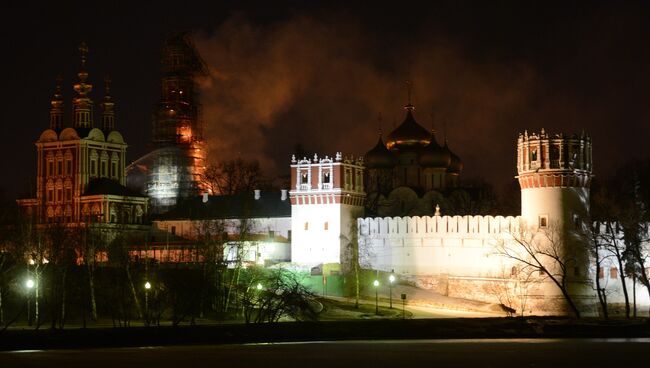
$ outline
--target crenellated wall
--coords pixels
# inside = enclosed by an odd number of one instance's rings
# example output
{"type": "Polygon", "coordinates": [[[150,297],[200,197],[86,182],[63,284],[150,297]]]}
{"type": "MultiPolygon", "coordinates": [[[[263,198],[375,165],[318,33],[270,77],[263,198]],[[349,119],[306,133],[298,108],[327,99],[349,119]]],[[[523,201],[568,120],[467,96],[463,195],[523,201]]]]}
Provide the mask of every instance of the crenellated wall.
{"type": "Polygon", "coordinates": [[[483,216],[435,216],[417,217],[361,218],[357,221],[359,238],[360,260],[363,266],[390,272],[412,275],[433,275],[442,274],[456,276],[487,277],[501,277],[510,273],[513,262],[497,254],[495,247],[498,241],[511,238],[511,234],[519,231],[521,217],[483,216]]]}

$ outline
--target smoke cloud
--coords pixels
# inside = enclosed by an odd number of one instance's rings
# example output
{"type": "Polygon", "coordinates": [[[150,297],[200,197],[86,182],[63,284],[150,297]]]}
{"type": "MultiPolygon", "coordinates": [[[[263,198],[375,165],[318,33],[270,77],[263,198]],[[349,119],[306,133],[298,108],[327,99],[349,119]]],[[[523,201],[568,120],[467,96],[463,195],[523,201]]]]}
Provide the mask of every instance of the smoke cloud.
{"type": "Polygon", "coordinates": [[[534,63],[506,54],[476,53],[465,45],[425,29],[417,35],[388,38],[346,16],[314,17],[297,15],[286,20],[265,25],[256,24],[240,16],[233,16],[211,33],[196,35],[196,44],[210,71],[210,79],[203,87],[202,98],[210,162],[237,157],[259,160],[265,172],[274,176],[287,173],[290,157],[296,144],[301,144],[310,154],[329,155],[341,150],[345,155],[362,155],[375,145],[380,126],[385,136],[403,120],[407,94],[406,80],[411,80],[415,118],[423,127],[436,129],[439,143],[447,136],[450,148],[464,160],[463,178],[481,177],[500,187],[512,182],[516,171],[516,136],[525,130],[536,131],[543,127],[550,131],[578,132],[591,129],[592,123],[608,119],[598,108],[587,106],[568,91],[559,93],[549,86],[534,63]]]}

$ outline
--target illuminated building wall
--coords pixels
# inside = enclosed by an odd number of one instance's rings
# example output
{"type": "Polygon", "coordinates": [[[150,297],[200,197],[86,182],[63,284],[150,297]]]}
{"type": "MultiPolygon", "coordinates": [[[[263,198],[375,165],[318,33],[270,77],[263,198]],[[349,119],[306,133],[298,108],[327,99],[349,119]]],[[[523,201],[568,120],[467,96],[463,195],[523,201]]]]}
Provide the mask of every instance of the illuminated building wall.
{"type": "Polygon", "coordinates": [[[106,78],[104,96],[99,106],[101,123],[96,128],[94,118],[94,104],[90,96],[93,86],[90,82],[86,66],[88,49],[83,43],[79,49],[81,53],[81,64],[78,74],[78,82],[72,87],[76,94],[72,101],[72,121],[67,125],[60,80],[51,103],[49,128],[42,132],[36,143],[37,151],[37,187],[36,198],[18,200],[19,204],[40,224],[55,223],[78,224],[82,223],[134,225],[136,227],[145,222],[148,210],[148,199],[125,188],[125,162],[127,145],[122,136],[115,128],[115,104],[110,93],[110,80],[106,78]]]}
{"type": "Polygon", "coordinates": [[[293,156],[291,167],[291,196],[292,262],[310,265],[329,263],[339,263],[345,255],[345,249],[353,237],[355,219],[363,214],[365,195],[363,183],[363,159],[343,158],[340,152],[334,157],[319,158],[316,154],[313,159],[303,158],[298,160],[293,156]]]}

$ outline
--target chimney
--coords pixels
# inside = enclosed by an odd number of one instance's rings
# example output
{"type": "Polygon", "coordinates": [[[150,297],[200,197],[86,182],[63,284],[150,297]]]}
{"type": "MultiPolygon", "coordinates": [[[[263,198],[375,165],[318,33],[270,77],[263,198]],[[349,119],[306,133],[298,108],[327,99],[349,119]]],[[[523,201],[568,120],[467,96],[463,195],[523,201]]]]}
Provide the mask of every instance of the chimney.
{"type": "Polygon", "coordinates": [[[281,192],[281,200],[284,201],[287,199],[287,191],[286,189],[282,189],[281,192]]]}
{"type": "Polygon", "coordinates": [[[257,190],[254,190],[254,196],[255,200],[259,200],[261,196],[261,191],[259,189],[255,189],[257,190]]]}

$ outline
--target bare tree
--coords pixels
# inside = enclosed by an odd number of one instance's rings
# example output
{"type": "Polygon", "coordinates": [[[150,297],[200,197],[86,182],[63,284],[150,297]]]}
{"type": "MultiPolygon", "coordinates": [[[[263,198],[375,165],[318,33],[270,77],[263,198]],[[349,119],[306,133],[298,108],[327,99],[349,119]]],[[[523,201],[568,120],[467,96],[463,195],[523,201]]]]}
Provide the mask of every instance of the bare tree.
{"type": "Polygon", "coordinates": [[[279,321],[284,316],[298,321],[307,319],[312,320],[317,319],[315,296],[299,279],[295,273],[279,269],[270,270],[254,268],[248,270],[248,279],[240,287],[242,291],[242,303],[246,323],[271,323],[279,321]]]}
{"type": "Polygon", "coordinates": [[[505,238],[499,239],[496,253],[514,261],[519,265],[522,272],[529,274],[536,273],[556,286],[576,317],[580,319],[580,312],[570,292],[570,283],[575,282],[569,275],[569,270],[578,266],[578,260],[574,254],[566,249],[561,230],[556,227],[534,231],[522,229],[505,238]]]}
{"type": "Polygon", "coordinates": [[[230,195],[242,193],[247,193],[259,188],[263,181],[260,167],[258,161],[246,161],[238,157],[237,159],[222,161],[216,165],[211,165],[207,167],[204,175],[204,181],[208,189],[213,193],[217,193],[223,195],[230,195]]]}

